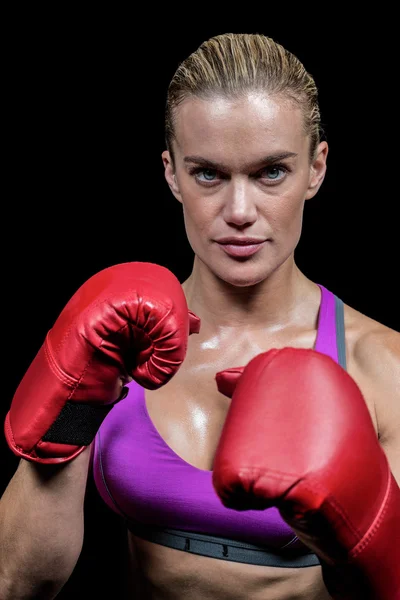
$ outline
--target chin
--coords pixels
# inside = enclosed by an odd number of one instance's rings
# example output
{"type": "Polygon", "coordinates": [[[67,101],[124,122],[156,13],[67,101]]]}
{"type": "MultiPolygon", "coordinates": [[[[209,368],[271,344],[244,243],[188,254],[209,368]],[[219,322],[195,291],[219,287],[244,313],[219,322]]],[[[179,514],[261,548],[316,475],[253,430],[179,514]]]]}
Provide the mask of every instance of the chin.
{"type": "Polygon", "coordinates": [[[237,265],[236,268],[228,269],[221,268],[214,271],[215,275],[229,285],[242,288],[254,286],[265,280],[270,274],[272,270],[261,269],[248,266],[242,263],[237,265]]]}
{"type": "Polygon", "coordinates": [[[245,260],[223,259],[208,256],[204,252],[203,256],[195,253],[196,261],[201,271],[207,271],[214,277],[230,286],[238,288],[246,288],[256,286],[270,277],[276,270],[283,261],[279,257],[275,256],[265,257],[267,256],[251,257],[245,260]]]}

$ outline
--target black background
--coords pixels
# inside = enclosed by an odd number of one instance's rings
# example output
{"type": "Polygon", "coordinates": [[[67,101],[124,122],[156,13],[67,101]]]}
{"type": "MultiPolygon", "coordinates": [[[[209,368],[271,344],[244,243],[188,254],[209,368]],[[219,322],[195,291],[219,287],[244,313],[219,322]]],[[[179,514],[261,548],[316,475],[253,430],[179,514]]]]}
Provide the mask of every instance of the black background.
{"type": "MultiPolygon", "coordinates": [[[[296,253],[298,264],[307,276],[329,288],[350,306],[399,331],[398,302],[398,162],[397,53],[390,11],[344,16],[325,12],[295,16],[289,7],[265,6],[256,15],[230,14],[218,19],[208,7],[186,5],[184,9],[136,8],[126,13],[118,9],[75,10],[59,7],[55,10],[17,9],[3,21],[5,45],[3,59],[3,186],[2,201],[3,336],[3,392],[0,417],[4,421],[14,390],[63,306],[79,285],[98,270],[120,261],[143,260],[166,265],[183,281],[190,273],[193,257],[185,235],[180,205],[174,200],[163,177],[161,153],[164,149],[164,107],[167,86],[179,63],[209,36],[230,31],[265,33],[299,56],[318,84],[323,123],[330,148],[327,176],[317,197],[306,204],[303,235],[296,253]]],[[[124,533],[119,519],[102,504],[89,480],[85,515],[86,523],[84,547],[76,569],[59,598],[86,598],[82,581],[90,588],[89,597],[122,597],[124,563],[124,533]]],[[[1,492],[15,471],[18,461],[1,438],[1,492]]]]}

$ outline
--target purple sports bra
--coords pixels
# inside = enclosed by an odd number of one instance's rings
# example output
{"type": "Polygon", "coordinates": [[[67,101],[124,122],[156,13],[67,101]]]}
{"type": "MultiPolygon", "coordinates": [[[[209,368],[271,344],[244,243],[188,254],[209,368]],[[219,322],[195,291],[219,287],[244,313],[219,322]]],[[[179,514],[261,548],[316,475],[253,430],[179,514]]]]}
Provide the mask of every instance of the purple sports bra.
{"type": "MultiPolygon", "coordinates": [[[[297,566],[291,563],[287,565],[257,558],[257,549],[261,548],[276,553],[293,549],[299,554],[311,554],[281,517],[279,511],[274,507],[261,511],[252,510],[239,512],[224,507],[214,491],[211,471],[202,470],[189,464],[175,453],[162,438],[153,424],[146,407],[144,389],[135,382],[130,382],[128,396],[114,406],[101,425],[92,446],[92,464],[94,480],[99,493],[106,504],[126,521],[128,527],[136,534],[156,542],[201,554],[215,556],[207,550],[214,540],[225,540],[226,544],[219,544],[222,559],[235,560],[235,551],[240,554],[246,547],[255,553],[255,559],[236,559],[242,562],[251,562],[255,564],[277,564],[281,566],[297,566]],[[148,537],[146,531],[162,531],[161,537],[148,537]],[[172,536],[178,536],[177,545],[171,542],[172,536]],[[166,539],[170,533],[170,542],[166,539]]],[[[343,305],[341,300],[320,285],[321,295],[315,350],[328,355],[345,368],[345,351],[343,305]]],[[[307,566],[319,563],[316,559],[307,564],[299,562],[298,566],[307,566]]]]}

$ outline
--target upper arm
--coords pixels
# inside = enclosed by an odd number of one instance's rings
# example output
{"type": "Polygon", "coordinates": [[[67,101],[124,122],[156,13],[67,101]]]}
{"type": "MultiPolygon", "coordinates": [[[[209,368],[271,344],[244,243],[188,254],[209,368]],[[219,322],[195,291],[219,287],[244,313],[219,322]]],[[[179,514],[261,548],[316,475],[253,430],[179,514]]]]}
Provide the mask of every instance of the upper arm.
{"type": "Polygon", "coordinates": [[[364,372],[365,380],[368,384],[368,392],[374,403],[378,427],[379,441],[388,459],[391,471],[400,486],[400,334],[393,330],[382,326],[362,336],[357,345],[357,358],[364,372]]]}

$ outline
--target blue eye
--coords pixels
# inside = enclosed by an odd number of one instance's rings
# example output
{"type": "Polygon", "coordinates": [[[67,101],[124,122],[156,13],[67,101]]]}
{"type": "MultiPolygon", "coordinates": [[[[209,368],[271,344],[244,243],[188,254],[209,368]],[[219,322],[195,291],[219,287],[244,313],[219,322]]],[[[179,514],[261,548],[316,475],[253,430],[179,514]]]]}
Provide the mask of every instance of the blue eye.
{"type": "Polygon", "coordinates": [[[205,181],[214,181],[216,175],[216,171],[211,169],[199,169],[196,174],[199,179],[201,180],[200,174],[201,175],[203,175],[205,181]]]}
{"type": "Polygon", "coordinates": [[[270,176],[266,178],[272,181],[274,181],[282,178],[287,171],[287,169],[281,165],[275,165],[267,167],[261,172],[263,173],[267,172],[270,176]],[[279,176],[281,172],[282,176],[279,176]]]}

